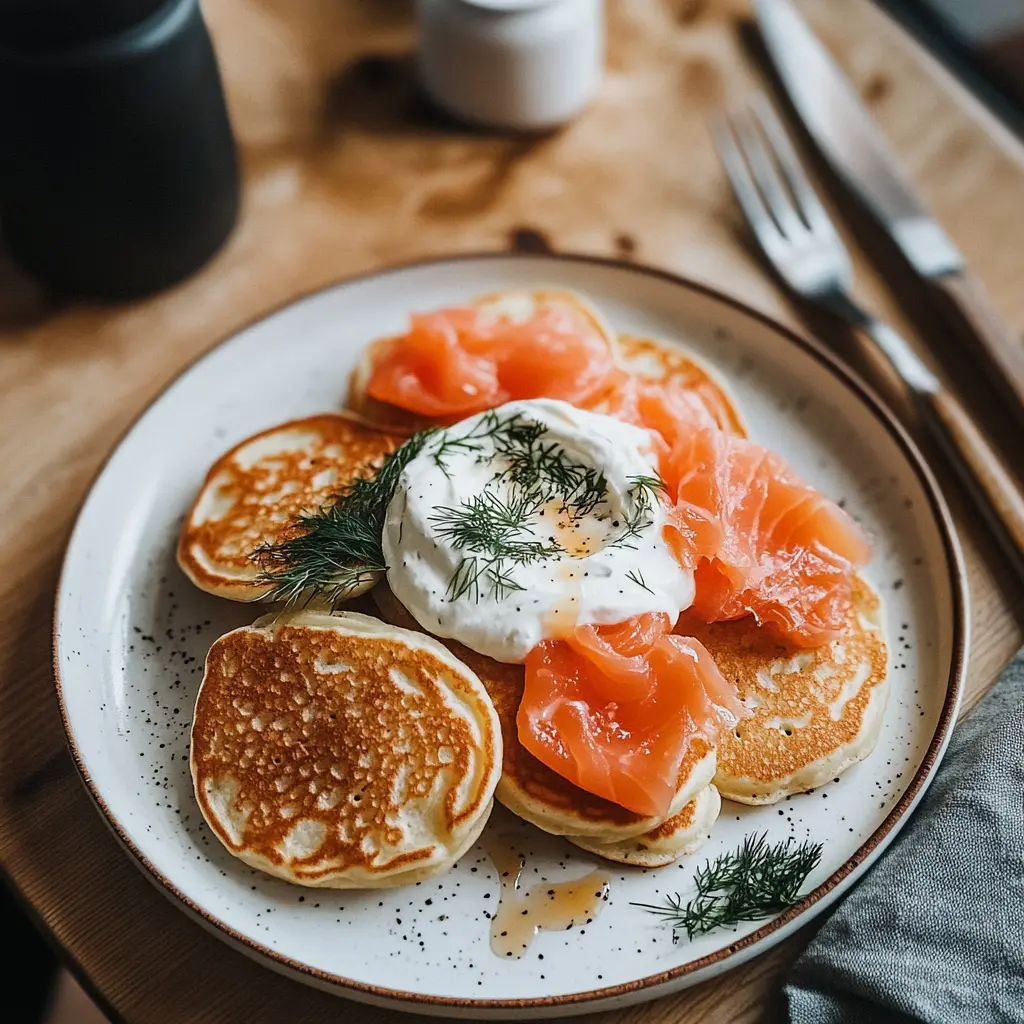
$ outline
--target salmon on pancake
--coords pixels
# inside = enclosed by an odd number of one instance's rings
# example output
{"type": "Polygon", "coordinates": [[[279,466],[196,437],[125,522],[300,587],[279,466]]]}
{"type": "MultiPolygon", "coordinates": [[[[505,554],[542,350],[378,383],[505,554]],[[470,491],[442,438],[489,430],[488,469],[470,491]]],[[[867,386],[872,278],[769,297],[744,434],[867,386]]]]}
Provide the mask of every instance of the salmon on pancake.
{"type": "MultiPolygon", "coordinates": [[[[494,796],[517,816],[552,834],[603,844],[625,843],[658,828],[668,819],[685,811],[686,806],[708,786],[715,773],[715,751],[706,737],[694,734],[679,765],[675,792],[665,815],[643,815],[580,788],[536,758],[520,741],[517,717],[523,699],[525,666],[499,662],[450,640],[443,641],[454,655],[473,670],[491,697],[500,723],[503,741],[502,773],[494,796]]],[[[371,593],[386,621],[415,629],[417,624],[383,581],[371,593]]],[[[711,807],[701,804],[701,820],[707,818],[711,807]]]]}
{"type": "Polygon", "coordinates": [[[408,332],[371,343],[351,377],[347,405],[353,412],[386,429],[411,434],[434,424],[448,424],[515,399],[555,398],[581,406],[604,390],[617,372],[616,338],[602,317],[583,297],[568,291],[519,289],[491,293],[464,305],[413,315],[408,332]]]}
{"type": "Polygon", "coordinates": [[[725,798],[748,804],[770,804],[792,794],[808,791],[830,781],[872,752],[880,730],[887,699],[887,650],[880,624],[880,600],[862,579],[856,576],[852,603],[843,632],[815,649],[788,645],[756,624],[752,617],[707,625],[696,615],[685,614],[676,628],[701,639],[752,715],[719,739],[715,783],[725,798]]]}
{"type": "Polygon", "coordinates": [[[725,432],[740,437],[746,437],[746,429],[735,398],[726,382],[714,368],[680,344],[621,333],[617,338],[619,362],[623,372],[616,376],[608,389],[587,403],[585,407],[659,432],[668,446],[672,445],[679,418],[672,413],[678,402],[694,402],[705,410],[713,423],[725,432]]]}

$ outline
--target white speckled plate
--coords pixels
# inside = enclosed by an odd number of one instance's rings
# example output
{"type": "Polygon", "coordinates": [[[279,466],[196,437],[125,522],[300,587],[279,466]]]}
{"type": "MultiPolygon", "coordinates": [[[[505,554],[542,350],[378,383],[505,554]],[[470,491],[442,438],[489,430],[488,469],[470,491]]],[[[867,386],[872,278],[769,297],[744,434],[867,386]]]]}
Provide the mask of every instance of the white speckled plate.
{"type": "MultiPolygon", "coordinates": [[[[764,951],[824,909],[862,873],[898,831],[938,764],[955,717],[966,655],[965,575],[948,514],[920,457],[886,412],[827,355],[731,300],[657,271],[581,258],[497,256],[441,260],[379,273],[322,290],[241,331],[183,373],[147,410],[112,454],[81,511],[64,563],[55,616],[55,670],[69,744],[92,796],[131,854],[165,892],[225,938],[277,969],[353,998],[451,1017],[530,1017],[589,1011],[660,996],[716,974],[764,951]],[[255,618],[256,610],[198,593],[177,570],[173,551],[181,519],[213,458],[243,437],[283,420],[340,406],[350,369],[365,342],[401,329],[409,312],[466,299],[501,287],[535,284],[574,288],[591,296],[619,330],[680,340],[713,362],[729,378],[755,439],[783,453],[803,476],[845,505],[876,537],[876,555],[866,574],[884,599],[891,652],[891,698],[878,749],[836,783],[773,807],[751,808],[728,803],[701,854],[657,871],[615,869],[602,913],[582,928],[541,934],[521,960],[498,959],[489,949],[489,917],[500,892],[495,872],[480,846],[440,880],[382,893],[303,890],[253,872],[231,858],[207,830],[194,802],[187,765],[190,716],[207,648],[219,634],[255,618]],[[735,846],[751,830],[824,842],[822,862],[807,882],[807,897],[781,917],[674,943],[669,929],[630,902],[657,902],[664,893],[687,892],[697,862],[735,846]]],[[[515,832],[528,852],[527,877],[556,882],[585,875],[596,859],[497,812],[488,829],[515,832]]]]}

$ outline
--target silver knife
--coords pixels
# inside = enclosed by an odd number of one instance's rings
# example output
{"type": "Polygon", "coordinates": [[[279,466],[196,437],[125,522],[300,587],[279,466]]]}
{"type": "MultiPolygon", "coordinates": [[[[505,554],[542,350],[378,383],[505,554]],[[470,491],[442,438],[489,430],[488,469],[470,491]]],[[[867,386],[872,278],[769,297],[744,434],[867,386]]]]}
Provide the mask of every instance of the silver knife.
{"type": "Polygon", "coordinates": [[[841,180],[864,203],[946,310],[954,314],[953,322],[980,350],[986,368],[1016,415],[1024,425],[1024,344],[1007,329],[983,289],[967,272],[962,255],[912,189],[889,148],[888,143],[864,107],[857,92],[789,0],[751,0],[760,30],[775,69],[810,137],[841,180]]]}

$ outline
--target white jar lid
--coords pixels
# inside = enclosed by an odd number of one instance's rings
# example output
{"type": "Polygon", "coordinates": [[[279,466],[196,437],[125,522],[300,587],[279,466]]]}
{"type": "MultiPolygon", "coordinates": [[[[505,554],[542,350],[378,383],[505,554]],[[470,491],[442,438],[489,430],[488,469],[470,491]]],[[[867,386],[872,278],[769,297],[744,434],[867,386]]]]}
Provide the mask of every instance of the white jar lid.
{"type": "Polygon", "coordinates": [[[580,112],[596,89],[603,63],[604,37],[603,0],[416,0],[420,32],[419,73],[427,93],[440,106],[463,120],[496,128],[534,131],[555,128],[580,112]]]}

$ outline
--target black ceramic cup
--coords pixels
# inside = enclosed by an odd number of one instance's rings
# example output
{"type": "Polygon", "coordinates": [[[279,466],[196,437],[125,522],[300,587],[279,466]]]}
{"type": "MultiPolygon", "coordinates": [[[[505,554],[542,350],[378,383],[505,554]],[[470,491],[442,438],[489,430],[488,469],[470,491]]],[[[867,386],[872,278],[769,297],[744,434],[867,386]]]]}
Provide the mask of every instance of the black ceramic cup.
{"type": "Polygon", "coordinates": [[[58,291],[101,298],[122,298],[152,293],[185,277],[205,263],[225,241],[237,217],[239,191],[237,159],[215,55],[197,0],[0,0],[0,232],[15,261],[27,272],[58,291]]]}

